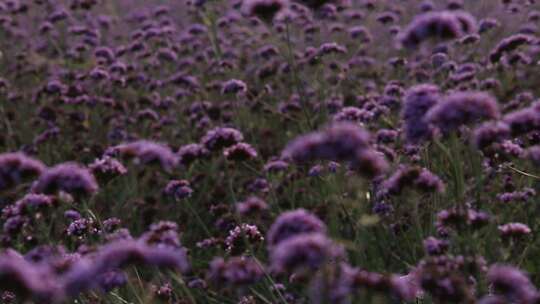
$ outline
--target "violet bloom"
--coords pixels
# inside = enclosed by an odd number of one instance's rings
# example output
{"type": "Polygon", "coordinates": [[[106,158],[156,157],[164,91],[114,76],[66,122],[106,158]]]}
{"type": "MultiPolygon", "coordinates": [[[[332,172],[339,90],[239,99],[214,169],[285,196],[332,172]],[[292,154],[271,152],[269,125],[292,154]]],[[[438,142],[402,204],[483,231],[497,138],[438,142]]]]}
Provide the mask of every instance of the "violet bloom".
{"type": "Polygon", "coordinates": [[[325,264],[334,260],[344,258],[344,251],[342,247],[335,244],[323,234],[319,233],[307,233],[293,236],[277,244],[270,252],[270,263],[272,270],[278,273],[286,272],[288,273],[308,271],[313,271],[319,269],[325,264]]]}
{"type": "Polygon", "coordinates": [[[95,279],[99,281],[98,282],[99,286],[102,291],[106,293],[120,287],[124,286],[128,280],[127,276],[124,272],[115,270],[104,273],[95,279]]]}
{"type": "Polygon", "coordinates": [[[537,102],[529,107],[512,112],[507,114],[503,117],[503,121],[510,126],[511,133],[513,136],[517,136],[525,134],[536,130],[540,130],[540,103],[537,102]]]}
{"type": "Polygon", "coordinates": [[[146,165],[147,164],[159,164],[164,171],[171,172],[175,169],[178,163],[178,157],[172,152],[170,148],[165,145],[145,140],[140,140],[134,142],[118,145],[111,148],[106,153],[118,154],[123,157],[127,158],[131,158],[138,164],[146,165]]]}
{"type": "Polygon", "coordinates": [[[264,238],[260,232],[257,226],[244,223],[236,227],[229,231],[227,238],[225,240],[226,251],[229,253],[236,252],[240,250],[244,247],[245,243],[255,244],[264,241],[264,238]]]}
{"type": "Polygon", "coordinates": [[[298,0],[296,1],[312,9],[318,9],[326,5],[327,4],[338,3],[341,1],[333,0],[298,0]]]}
{"type": "Polygon", "coordinates": [[[367,131],[360,127],[351,123],[336,123],[318,132],[314,132],[298,137],[289,143],[282,153],[283,159],[291,159],[300,163],[313,160],[320,159],[335,161],[350,161],[353,168],[357,169],[369,178],[382,174],[387,168],[387,164],[384,158],[371,147],[370,140],[370,135],[367,131]]]}
{"type": "Polygon", "coordinates": [[[274,222],[268,231],[267,238],[268,246],[272,247],[285,240],[294,236],[309,233],[318,233],[322,234],[326,233],[326,226],[321,220],[314,215],[303,209],[298,209],[296,210],[282,213],[274,222]]]}
{"type": "Polygon", "coordinates": [[[176,223],[168,221],[160,221],[160,222],[151,224],[148,231],[142,234],[139,240],[144,243],[148,245],[160,247],[169,247],[178,249],[181,248],[180,238],[178,231],[178,226],[176,223]]]}
{"type": "Polygon", "coordinates": [[[517,303],[528,304],[537,303],[538,297],[538,292],[525,273],[524,273],[518,269],[511,266],[499,265],[492,265],[487,274],[487,279],[489,283],[491,283],[495,291],[505,297],[508,302],[513,303],[517,303]]]}
{"type": "Polygon", "coordinates": [[[447,96],[439,103],[430,109],[426,115],[426,121],[440,129],[445,134],[458,129],[462,125],[470,124],[487,119],[496,119],[500,115],[496,99],[487,93],[479,92],[457,92],[447,96]]]}
{"type": "Polygon", "coordinates": [[[423,42],[429,39],[444,40],[449,40],[458,38],[466,34],[476,32],[476,22],[470,14],[463,12],[450,12],[444,11],[442,12],[432,12],[426,13],[416,16],[413,20],[398,37],[401,44],[402,45],[407,48],[415,48],[423,42]]]}
{"type": "Polygon", "coordinates": [[[171,180],[167,185],[164,190],[164,193],[176,199],[182,199],[190,197],[192,195],[193,191],[190,186],[190,183],[186,180],[171,180]]]}
{"type": "Polygon", "coordinates": [[[246,143],[238,143],[236,144],[225,149],[224,148],[223,154],[226,159],[232,161],[243,161],[256,158],[258,154],[257,153],[255,149],[250,145],[246,143]]]}
{"type": "Polygon", "coordinates": [[[106,155],[107,156],[97,159],[91,164],[88,167],[94,175],[99,175],[108,177],[112,177],[126,174],[127,170],[123,164],[116,159],[106,155]]]}
{"type": "Polygon", "coordinates": [[[249,16],[255,16],[266,22],[270,22],[281,12],[288,6],[288,0],[246,0],[242,2],[242,7],[241,9],[243,13],[249,16]]]}
{"type": "Polygon", "coordinates": [[[486,18],[479,21],[479,33],[485,33],[491,30],[500,26],[501,25],[499,21],[497,19],[491,18],[486,18]]]}
{"type": "Polygon", "coordinates": [[[267,163],[266,163],[263,169],[265,173],[274,173],[286,171],[288,169],[289,165],[286,161],[280,160],[274,160],[267,163]]]}
{"type": "Polygon", "coordinates": [[[209,154],[209,151],[201,144],[194,143],[192,144],[188,144],[180,147],[177,153],[180,163],[185,166],[188,166],[198,159],[206,158],[209,154]]]}
{"type": "Polygon", "coordinates": [[[347,52],[347,48],[334,42],[330,42],[328,43],[324,43],[320,45],[317,51],[317,55],[319,56],[323,56],[331,54],[346,54],[347,52]]]}
{"type": "Polygon", "coordinates": [[[398,195],[406,188],[410,187],[422,192],[443,192],[445,188],[444,184],[439,177],[425,168],[402,166],[389,178],[382,183],[382,190],[383,194],[394,195],[398,195]]]}
{"type": "Polygon", "coordinates": [[[432,132],[429,125],[424,118],[427,112],[439,101],[441,97],[439,88],[435,85],[429,84],[421,84],[408,89],[405,95],[401,116],[404,122],[404,131],[406,140],[411,143],[418,143],[423,140],[431,138],[432,132]]]}
{"type": "Polygon", "coordinates": [[[529,160],[531,160],[534,165],[540,167],[540,146],[534,146],[527,149],[527,156],[529,160]]]}
{"type": "Polygon", "coordinates": [[[0,255],[0,285],[2,290],[14,292],[22,299],[32,299],[39,303],[55,303],[62,299],[62,294],[55,276],[50,272],[48,268],[42,267],[29,262],[15,253],[4,253],[0,255]]]}
{"type": "Polygon", "coordinates": [[[244,201],[236,203],[236,212],[241,215],[244,216],[252,215],[261,213],[267,210],[268,210],[268,206],[266,202],[260,198],[255,196],[251,196],[244,201]]]}
{"type": "Polygon", "coordinates": [[[423,241],[424,248],[427,254],[430,255],[440,255],[446,253],[449,247],[449,242],[446,240],[437,239],[437,238],[430,236],[423,241]]]}
{"type": "Polygon", "coordinates": [[[33,192],[38,193],[51,194],[55,194],[59,191],[63,191],[75,195],[93,195],[98,191],[99,187],[92,173],[86,168],[78,164],[69,162],[60,164],[46,170],[34,184],[32,188],[33,192]]]}
{"type": "Polygon", "coordinates": [[[40,194],[28,193],[20,199],[16,201],[14,205],[9,205],[2,210],[2,216],[10,216],[27,214],[31,214],[31,211],[36,210],[45,209],[53,206],[56,202],[55,198],[51,196],[40,194]]]}
{"type": "Polygon", "coordinates": [[[489,60],[493,63],[498,62],[504,54],[512,51],[523,45],[527,45],[532,44],[535,40],[533,36],[522,34],[515,34],[500,41],[497,45],[491,52],[489,55],[489,60]]]}
{"type": "Polygon", "coordinates": [[[208,131],[201,140],[201,144],[206,148],[211,151],[216,151],[225,148],[229,147],[242,141],[243,137],[242,133],[236,129],[223,127],[219,127],[208,131]]]}
{"type": "Polygon", "coordinates": [[[99,281],[95,278],[111,271],[120,269],[129,265],[138,264],[148,265],[179,270],[184,273],[190,269],[185,250],[181,249],[175,249],[168,247],[151,247],[139,241],[127,240],[121,240],[110,243],[99,249],[94,259],[84,258],[74,264],[72,268],[65,274],[62,277],[64,289],[69,296],[75,296],[84,291],[98,287],[99,281]]]}
{"type": "Polygon", "coordinates": [[[353,122],[366,123],[372,120],[374,116],[373,112],[355,107],[346,107],[342,108],[339,112],[334,115],[333,120],[336,122],[353,122]]]}
{"type": "Polygon", "coordinates": [[[254,258],[239,256],[225,260],[221,257],[215,258],[211,261],[208,276],[210,280],[216,283],[237,286],[251,285],[262,279],[264,275],[264,268],[254,258]]]}
{"type": "Polygon", "coordinates": [[[473,138],[474,144],[479,150],[483,150],[488,147],[495,143],[500,143],[504,140],[510,137],[510,128],[507,123],[501,122],[487,122],[477,127],[474,131],[473,138]]]}
{"type": "Polygon", "coordinates": [[[243,81],[235,79],[232,79],[227,81],[222,84],[222,89],[221,93],[224,94],[232,94],[243,93],[247,92],[247,85],[243,81]]]}
{"type": "Polygon", "coordinates": [[[6,153],[0,154],[0,192],[16,186],[26,180],[40,176],[46,169],[45,165],[40,161],[29,157],[22,153],[16,152],[18,153],[6,153]]]}
{"type": "Polygon", "coordinates": [[[499,225],[498,229],[500,233],[503,238],[517,238],[526,236],[530,234],[531,233],[531,229],[526,225],[522,223],[507,223],[509,224],[499,225]]]}

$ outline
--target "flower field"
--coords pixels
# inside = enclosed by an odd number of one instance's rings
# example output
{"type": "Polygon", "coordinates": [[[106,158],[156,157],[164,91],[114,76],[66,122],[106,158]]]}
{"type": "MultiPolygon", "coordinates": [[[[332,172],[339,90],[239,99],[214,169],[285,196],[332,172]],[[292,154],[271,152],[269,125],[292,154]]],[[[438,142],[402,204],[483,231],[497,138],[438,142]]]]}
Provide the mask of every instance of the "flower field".
{"type": "Polygon", "coordinates": [[[0,303],[225,304],[431,304],[540,304],[540,199],[540,3],[531,0],[63,0],[0,0],[0,303]]]}

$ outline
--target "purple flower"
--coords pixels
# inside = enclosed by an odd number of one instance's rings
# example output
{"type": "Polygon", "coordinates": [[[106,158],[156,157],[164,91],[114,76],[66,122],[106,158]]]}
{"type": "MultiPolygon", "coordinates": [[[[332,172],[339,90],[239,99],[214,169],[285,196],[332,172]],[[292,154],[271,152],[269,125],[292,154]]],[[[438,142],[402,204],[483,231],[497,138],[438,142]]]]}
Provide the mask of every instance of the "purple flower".
{"type": "Polygon", "coordinates": [[[28,179],[40,176],[46,169],[45,165],[40,161],[29,157],[22,153],[4,153],[0,155],[0,192],[16,186],[22,182],[28,179]]]}
{"type": "Polygon", "coordinates": [[[347,53],[347,49],[345,47],[334,42],[328,42],[330,43],[325,43],[320,46],[317,51],[317,55],[319,56],[323,56],[331,54],[345,54],[347,53]]]}
{"type": "Polygon", "coordinates": [[[113,289],[118,288],[124,286],[127,282],[127,277],[125,273],[121,271],[116,270],[112,270],[103,274],[96,278],[99,282],[98,283],[101,290],[106,293],[113,290],[113,289]]]}
{"type": "Polygon", "coordinates": [[[531,233],[531,229],[526,225],[522,223],[507,223],[509,224],[499,225],[498,229],[500,233],[503,238],[510,238],[508,237],[517,238],[522,237],[530,234],[531,233]]]}
{"type": "Polygon", "coordinates": [[[349,123],[336,123],[320,131],[301,136],[289,143],[282,153],[283,159],[291,159],[297,162],[304,162],[312,160],[321,159],[336,161],[350,161],[353,167],[357,169],[368,177],[373,177],[382,173],[386,170],[387,166],[385,159],[380,154],[375,152],[370,144],[370,137],[369,133],[359,126],[349,123]]]}
{"type": "Polygon", "coordinates": [[[473,138],[474,144],[479,150],[483,150],[488,147],[495,143],[499,143],[506,139],[510,137],[510,128],[507,123],[501,122],[486,122],[474,130],[473,138]]]}
{"type": "Polygon", "coordinates": [[[285,0],[244,0],[242,6],[242,11],[247,15],[251,16],[255,16],[267,22],[271,22],[277,14],[278,14],[286,8],[289,2],[285,0]]]}
{"type": "Polygon", "coordinates": [[[411,143],[417,143],[430,138],[432,134],[432,131],[424,118],[426,114],[441,98],[439,89],[437,86],[430,84],[421,84],[410,88],[405,95],[403,109],[401,115],[404,122],[404,132],[407,141],[411,143]]]}
{"type": "Polygon", "coordinates": [[[86,168],[78,164],[69,162],[60,164],[46,170],[34,184],[32,187],[32,191],[36,193],[55,194],[59,191],[63,191],[75,195],[91,195],[96,193],[99,188],[95,179],[91,172],[86,168]]]}
{"type": "Polygon", "coordinates": [[[211,151],[216,151],[225,148],[229,147],[242,141],[243,137],[242,133],[236,129],[223,127],[219,127],[208,131],[201,140],[201,144],[206,148],[211,151]]]}
{"type": "Polygon", "coordinates": [[[0,255],[0,284],[2,290],[14,292],[22,299],[32,299],[37,302],[42,303],[54,303],[58,301],[62,298],[60,287],[54,276],[47,268],[36,265],[27,261],[13,252],[14,253],[4,253],[0,255]]]}
{"type": "Polygon", "coordinates": [[[431,236],[429,237],[423,241],[424,248],[427,254],[430,255],[439,255],[444,254],[447,250],[449,246],[449,242],[446,240],[441,240],[431,236]]]}
{"type": "Polygon", "coordinates": [[[186,180],[171,180],[167,185],[164,190],[164,193],[176,199],[182,199],[190,197],[192,195],[193,191],[190,186],[189,182],[186,180]]]}
{"type": "Polygon", "coordinates": [[[401,166],[395,173],[382,184],[382,190],[383,194],[396,195],[400,194],[405,188],[410,187],[422,192],[443,192],[445,187],[444,184],[440,178],[425,168],[415,167],[401,166]]]}
{"type": "Polygon", "coordinates": [[[492,265],[487,274],[487,279],[492,285],[495,290],[496,291],[504,296],[509,303],[517,303],[530,304],[535,303],[538,298],[538,292],[527,276],[527,275],[518,269],[511,266],[499,265],[492,265]]]}
{"type": "Polygon", "coordinates": [[[535,130],[540,130],[540,103],[537,102],[531,106],[526,108],[515,111],[505,115],[502,120],[507,123],[510,127],[511,133],[515,136],[522,135],[535,130]]]}
{"type": "Polygon", "coordinates": [[[88,167],[92,172],[95,175],[110,176],[115,176],[127,174],[127,170],[124,165],[114,158],[106,155],[103,158],[97,159],[91,164],[88,167]]]}
{"type": "Polygon", "coordinates": [[[457,92],[447,96],[439,103],[429,110],[425,117],[427,122],[439,128],[443,133],[447,133],[457,129],[463,125],[474,123],[486,119],[495,119],[499,117],[499,113],[498,104],[495,98],[488,94],[481,92],[457,92]]]}
{"type": "Polygon", "coordinates": [[[135,264],[139,264],[176,269],[184,273],[188,271],[190,267],[188,263],[185,250],[181,249],[175,249],[168,247],[151,247],[141,242],[132,240],[121,240],[110,243],[99,249],[94,258],[84,258],[76,262],[68,272],[62,277],[64,289],[69,296],[76,296],[83,291],[95,288],[100,283],[96,278],[109,272],[114,270],[118,270],[129,265],[135,264]]]}
{"type": "Polygon", "coordinates": [[[271,269],[279,273],[284,272],[291,273],[301,271],[316,270],[332,260],[344,258],[344,252],[343,248],[335,244],[323,234],[319,233],[304,233],[287,238],[276,245],[270,252],[270,261],[271,269]]]}
{"type": "Polygon", "coordinates": [[[244,223],[230,230],[228,235],[225,240],[226,251],[229,253],[238,251],[242,248],[237,248],[243,246],[247,241],[251,244],[262,242],[264,239],[257,226],[244,223]]]}
{"type": "Polygon", "coordinates": [[[428,39],[447,40],[459,38],[465,34],[472,33],[476,30],[476,23],[474,19],[470,14],[463,12],[452,12],[444,11],[442,12],[429,12],[416,16],[413,20],[398,37],[401,44],[407,48],[414,48],[421,44],[424,41],[428,39]]]}
{"type": "Polygon", "coordinates": [[[232,79],[227,81],[222,84],[222,89],[221,93],[224,94],[230,94],[245,93],[247,90],[247,86],[243,81],[235,79],[232,79]]]}
{"type": "Polygon", "coordinates": [[[171,172],[175,169],[178,163],[178,157],[172,152],[170,148],[165,145],[145,140],[140,140],[134,142],[118,145],[111,148],[106,152],[110,154],[118,154],[123,157],[128,158],[132,158],[138,164],[146,165],[147,164],[159,164],[164,171],[171,172]]]}
{"type": "Polygon", "coordinates": [[[257,214],[265,211],[269,208],[268,207],[267,203],[259,197],[252,196],[241,202],[236,203],[236,212],[241,215],[245,216],[257,214]]]}
{"type": "Polygon", "coordinates": [[[9,206],[3,210],[2,215],[5,216],[10,216],[28,214],[32,214],[32,211],[45,209],[53,206],[56,202],[55,198],[51,196],[40,194],[28,193],[14,204],[9,206]],[[12,206],[14,208],[8,208],[12,206]],[[6,210],[10,210],[9,212],[6,210]]]}
{"type": "Polygon", "coordinates": [[[339,112],[334,115],[333,120],[336,122],[357,122],[366,123],[372,120],[374,116],[373,112],[355,107],[343,107],[339,112]]]}
{"type": "Polygon", "coordinates": [[[534,165],[540,167],[540,146],[535,146],[528,148],[526,153],[529,160],[531,160],[534,165]]]}
{"type": "Polygon", "coordinates": [[[193,144],[188,144],[181,147],[177,153],[180,163],[185,166],[188,166],[196,160],[204,158],[208,156],[209,152],[204,146],[200,144],[195,143],[193,144]]]}
{"type": "Polygon", "coordinates": [[[234,161],[243,161],[256,158],[258,154],[252,146],[246,143],[238,143],[236,144],[231,146],[225,149],[224,148],[223,154],[227,160],[234,161]]]}
{"type": "Polygon", "coordinates": [[[294,236],[310,233],[319,233],[323,234],[326,233],[326,226],[321,220],[314,215],[303,209],[297,209],[299,210],[290,211],[282,213],[274,222],[268,231],[267,238],[268,246],[272,247],[285,240],[294,236]]]}
{"type": "Polygon", "coordinates": [[[522,34],[515,34],[500,41],[498,45],[493,49],[489,55],[489,60],[493,63],[498,62],[505,53],[508,53],[516,49],[522,45],[527,45],[532,44],[535,40],[533,36],[522,34]]]}
{"type": "Polygon", "coordinates": [[[160,221],[160,222],[152,224],[147,232],[146,232],[140,237],[140,241],[153,246],[162,247],[181,248],[180,238],[178,232],[178,226],[176,223],[169,221],[160,221]]]}
{"type": "Polygon", "coordinates": [[[88,219],[84,218],[74,220],[72,223],[71,222],[66,230],[66,234],[70,236],[81,237],[82,237],[88,232],[97,232],[93,226],[94,226],[94,222],[88,219]]]}
{"type": "Polygon", "coordinates": [[[288,169],[289,165],[288,163],[282,160],[274,160],[267,163],[266,163],[263,169],[265,172],[269,173],[273,173],[285,171],[288,169]]]}
{"type": "Polygon", "coordinates": [[[224,284],[237,286],[250,285],[255,283],[262,279],[264,275],[264,269],[259,262],[253,258],[238,256],[225,260],[221,257],[215,258],[211,261],[208,276],[210,280],[219,284],[224,284]]]}
{"type": "Polygon", "coordinates": [[[498,20],[491,18],[486,18],[479,21],[479,33],[485,33],[495,28],[500,26],[500,22],[498,20]]]}

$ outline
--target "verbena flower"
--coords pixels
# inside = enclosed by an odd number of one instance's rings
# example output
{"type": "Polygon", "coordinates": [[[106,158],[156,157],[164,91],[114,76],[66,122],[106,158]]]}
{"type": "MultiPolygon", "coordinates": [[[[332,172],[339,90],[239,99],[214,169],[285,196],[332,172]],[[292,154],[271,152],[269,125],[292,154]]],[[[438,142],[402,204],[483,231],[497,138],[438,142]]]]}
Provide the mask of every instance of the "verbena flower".
{"type": "Polygon", "coordinates": [[[236,144],[231,146],[225,149],[224,148],[223,154],[227,160],[236,161],[243,161],[253,159],[257,157],[258,155],[255,149],[250,145],[246,143],[238,143],[236,144]]]}
{"type": "Polygon", "coordinates": [[[16,152],[18,153],[6,153],[0,154],[0,192],[14,187],[23,182],[33,178],[38,177],[45,171],[46,167],[41,161],[32,158],[22,153],[16,152]]]}
{"type": "Polygon", "coordinates": [[[415,48],[423,42],[429,39],[446,40],[458,38],[467,33],[472,33],[476,31],[476,22],[470,14],[463,12],[455,12],[443,11],[441,12],[430,12],[416,16],[413,20],[398,37],[401,44],[407,48],[415,48]]]}
{"type": "Polygon", "coordinates": [[[336,161],[348,161],[362,173],[369,177],[377,176],[386,170],[387,166],[386,162],[382,156],[375,152],[370,143],[370,134],[362,128],[356,125],[349,123],[336,123],[320,131],[307,134],[299,137],[290,142],[282,152],[283,159],[290,159],[300,163],[318,159],[322,159],[336,161]]]}
{"type": "Polygon", "coordinates": [[[247,0],[242,3],[242,10],[246,15],[253,16],[257,17],[267,22],[271,22],[279,13],[286,9],[288,5],[288,1],[284,0],[247,0]]]}
{"type": "Polygon", "coordinates": [[[54,275],[48,268],[33,264],[27,261],[15,253],[8,254],[3,252],[0,256],[0,283],[2,290],[14,292],[23,300],[31,299],[37,302],[58,303],[63,297],[62,291],[59,284],[54,275]]]}
{"type": "Polygon", "coordinates": [[[216,151],[221,149],[229,147],[242,141],[244,138],[242,133],[236,129],[224,127],[219,127],[208,131],[201,140],[201,144],[207,149],[211,151],[216,151]]]}
{"type": "Polygon", "coordinates": [[[180,147],[177,153],[180,163],[185,166],[188,166],[194,162],[194,161],[206,158],[209,154],[209,152],[204,146],[200,144],[195,143],[193,144],[188,144],[180,147]]]}
{"type": "Polygon", "coordinates": [[[428,84],[422,84],[409,88],[407,91],[404,98],[404,103],[401,114],[402,120],[403,118],[405,139],[409,142],[414,143],[418,143],[424,140],[431,138],[433,132],[425,118],[427,112],[440,101],[441,97],[440,90],[436,85],[428,84]]]}
{"type": "Polygon", "coordinates": [[[473,140],[474,144],[479,150],[483,150],[488,147],[495,143],[499,143],[506,139],[510,137],[510,128],[507,123],[501,122],[488,122],[481,125],[474,130],[473,136],[473,140]]]}
{"type": "Polygon", "coordinates": [[[178,157],[172,152],[170,148],[162,144],[145,140],[141,140],[128,143],[122,144],[109,148],[107,152],[109,154],[117,154],[122,157],[133,160],[136,164],[144,165],[159,164],[163,170],[167,172],[172,172],[176,167],[178,163],[178,157]]]}
{"type": "Polygon", "coordinates": [[[62,163],[46,170],[32,186],[32,191],[36,193],[53,194],[63,191],[75,195],[93,195],[100,189],[92,173],[86,168],[76,163],[62,163]]]}
{"type": "Polygon", "coordinates": [[[326,226],[321,220],[314,215],[303,209],[297,209],[299,210],[290,211],[282,213],[274,222],[268,231],[266,238],[269,247],[272,247],[285,240],[296,235],[310,233],[326,233],[326,226]]]}
{"type": "Polygon", "coordinates": [[[507,223],[509,224],[499,225],[498,229],[500,233],[503,238],[517,238],[525,236],[531,233],[531,229],[526,225],[522,223],[507,223]]]}
{"type": "Polygon", "coordinates": [[[537,102],[529,107],[512,112],[507,114],[503,117],[503,121],[507,123],[510,127],[511,134],[514,136],[522,135],[536,130],[540,130],[540,103],[537,102]]]}
{"type": "Polygon", "coordinates": [[[168,268],[178,270],[182,272],[187,272],[190,268],[185,251],[181,249],[175,249],[167,247],[152,247],[138,241],[132,240],[119,240],[106,245],[100,248],[93,259],[87,258],[83,258],[79,261],[75,263],[72,267],[62,278],[64,289],[68,295],[75,296],[84,291],[98,287],[99,282],[96,278],[111,271],[120,269],[129,265],[136,264],[149,265],[168,268]]]}
{"type": "Polygon", "coordinates": [[[236,257],[233,257],[226,260],[222,258],[216,258],[211,261],[208,276],[210,280],[220,284],[224,284],[236,286],[250,285],[256,283],[264,277],[264,268],[260,263],[253,258],[241,256],[236,257]]]}
{"type": "Polygon", "coordinates": [[[519,34],[514,35],[510,36],[501,40],[494,49],[490,52],[489,56],[489,60],[494,63],[498,62],[504,54],[508,53],[514,50],[523,45],[533,44],[534,40],[534,37],[529,35],[519,34]]]}
{"type": "Polygon", "coordinates": [[[458,129],[460,126],[470,124],[489,119],[497,119],[500,115],[497,102],[495,98],[488,94],[483,92],[457,92],[446,96],[442,101],[430,109],[426,115],[426,121],[440,129],[444,134],[458,129]]]}
{"type": "Polygon", "coordinates": [[[518,269],[511,266],[501,265],[492,265],[487,274],[487,279],[490,284],[492,284],[494,290],[502,295],[509,303],[522,303],[527,304],[536,302],[538,298],[538,292],[525,273],[524,273],[518,269]]]}
{"type": "Polygon", "coordinates": [[[170,196],[176,199],[182,199],[187,198],[191,196],[194,190],[190,187],[190,183],[186,180],[170,180],[172,181],[168,182],[164,190],[163,190],[165,194],[170,196]]]}
{"type": "Polygon", "coordinates": [[[252,197],[249,197],[245,200],[241,202],[236,203],[236,212],[241,215],[245,216],[254,215],[259,213],[264,212],[269,208],[267,204],[264,200],[260,198],[255,196],[250,196],[252,197]]]}
{"type": "Polygon", "coordinates": [[[445,186],[440,178],[425,168],[402,166],[389,178],[383,182],[381,190],[383,194],[392,195],[400,194],[404,190],[409,187],[413,188],[418,191],[425,192],[444,192],[445,186]]]}
{"type": "Polygon", "coordinates": [[[323,234],[319,233],[307,233],[293,236],[282,241],[270,250],[270,266],[272,270],[279,273],[284,272],[290,273],[308,271],[314,271],[322,267],[327,263],[344,258],[344,253],[343,248],[335,244],[323,234]]]}

